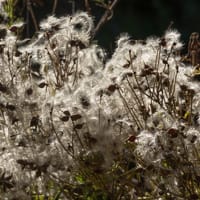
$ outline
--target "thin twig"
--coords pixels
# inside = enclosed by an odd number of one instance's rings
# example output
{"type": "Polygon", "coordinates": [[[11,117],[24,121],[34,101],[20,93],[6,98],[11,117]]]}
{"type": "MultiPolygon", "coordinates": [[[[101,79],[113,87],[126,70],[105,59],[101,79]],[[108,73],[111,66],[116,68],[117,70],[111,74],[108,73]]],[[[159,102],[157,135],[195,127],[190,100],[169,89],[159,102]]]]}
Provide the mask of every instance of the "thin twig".
{"type": "Polygon", "coordinates": [[[85,0],[85,7],[88,14],[91,15],[91,8],[89,2],[89,0],[85,0]]]}
{"type": "Polygon", "coordinates": [[[120,90],[120,88],[116,91],[118,91],[120,97],[122,98],[124,105],[128,110],[130,114],[135,122],[139,129],[143,129],[144,128],[142,124],[141,124],[139,119],[135,111],[135,109],[131,110],[131,108],[130,108],[128,103],[124,97],[123,96],[120,90]]]}
{"type": "Polygon", "coordinates": [[[57,140],[63,149],[73,158],[73,154],[71,154],[71,153],[65,146],[62,142],[57,132],[53,122],[53,111],[54,107],[52,106],[50,111],[50,115],[51,127],[53,131],[55,134],[57,140]]]}
{"type": "Polygon", "coordinates": [[[104,14],[99,21],[95,28],[93,33],[93,37],[94,37],[103,25],[110,19],[110,15],[112,15],[113,10],[116,5],[119,1],[120,0],[114,0],[107,9],[104,14]]]}
{"type": "Polygon", "coordinates": [[[72,7],[72,14],[76,13],[75,12],[75,6],[76,8],[75,0],[72,0],[68,2],[71,3],[72,7]]]}
{"type": "Polygon", "coordinates": [[[30,36],[30,32],[29,21],[30,18],[28,9],[28,5],[27,5],[28,3],[27,1],[26,7],[27,7],[26,10],[26,37],[29,37],[30,36]]]}
{"type": "Polygon", "coordinates": [[[33,21],[34,25],[36,31],[40,31],[39,30],[35,16],[32,8],[30,0],[27,0],[27,8],[30,13],[31,16],[33,21]]]}
{"type": "Polygon", "coordinates": [[[55,14],[56,8],[57,8],[58,0],[54,0],[54,2],[52,10],[52,14],[55,14]]]}

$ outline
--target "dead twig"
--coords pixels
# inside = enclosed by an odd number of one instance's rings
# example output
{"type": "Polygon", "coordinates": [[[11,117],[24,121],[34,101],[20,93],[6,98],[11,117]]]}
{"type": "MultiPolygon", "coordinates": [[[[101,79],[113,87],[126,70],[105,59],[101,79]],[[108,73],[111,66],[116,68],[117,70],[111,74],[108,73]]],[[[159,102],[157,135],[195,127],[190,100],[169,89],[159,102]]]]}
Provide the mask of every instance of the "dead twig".
{"type": "Polygon", "coordinates": [[[38,31],[39,31],[38,24],[37,26],[37,21],[34,14],[31,4],[31,1],[29,0],[27,0],[27,10],[29,11],[34,24],[35,30],[38,31]]]}
{"type": "Polygon", "coordinates": [[[57,8],[58,0],[54,0],[52,11],[52,15],[55,14],[56,8],[57,8]]]}
{"type": "Polygon", "coordinates": [[[108,6],[104,14],[99,21],[95,28],[93,33],[93,37],[94,37],[103,25],[112,18],[113,14],[113,10],[116,5],[119,1],[120,0],[115,0],[109,5],[108,6]]]}
{"type": "Polygon", "coordinates": [[[85,0],[85,7],[88,14],[91,15],[91,8],[89,2],[89,0],[85,0]]]}

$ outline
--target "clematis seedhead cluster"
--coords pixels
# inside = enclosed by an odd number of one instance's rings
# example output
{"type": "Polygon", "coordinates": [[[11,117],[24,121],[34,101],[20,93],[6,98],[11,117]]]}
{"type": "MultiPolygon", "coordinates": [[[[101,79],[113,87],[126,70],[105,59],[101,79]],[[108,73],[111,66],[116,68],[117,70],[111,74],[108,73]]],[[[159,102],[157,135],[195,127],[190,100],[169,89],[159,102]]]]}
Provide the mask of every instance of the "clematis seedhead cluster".
{"type": "Polygon", "coordinates": [[[0,147],[0,192],[3,199],[29,199],[34,198],[38,195],[52,198],[59,194],[59,199],[86,199],[93,195],[91,198],[110,199],[137,199],[141,198],[158,199],[200,199],[199,184],[200,170],[200,83],[198,77],[198,67],[184,62],[180,53],[183,47],[179,33],[175,30],[167,30],[161,38],[151,37],[144,40],[134,40],[127,34],[121,35],[116,42],[116,48],[109,59],[106,51],[92,40],[94,28],[93,18],[84,12],[78,12],[73,15],[59,18],[52,16],[41,22],[39,31],[33,39],[20,40],[15,32],[23,26],[23,23],[13,24],[11,28],[0,27],[0,134],[1,138],[0,147]]]}

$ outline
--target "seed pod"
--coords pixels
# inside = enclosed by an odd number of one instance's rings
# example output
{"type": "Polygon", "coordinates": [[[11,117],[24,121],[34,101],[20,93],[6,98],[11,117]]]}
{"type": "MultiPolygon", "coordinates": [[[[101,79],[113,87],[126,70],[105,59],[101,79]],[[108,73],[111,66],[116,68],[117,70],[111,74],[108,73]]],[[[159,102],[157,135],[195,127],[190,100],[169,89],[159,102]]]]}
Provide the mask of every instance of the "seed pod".
{"type": "Polygon", "coordinates": [[[19,119],[15,117],[13,117],[12,120],[12,125],[19,121],[19,119]]]}
{"type": "Polygon", "coordinates": [[[178,136],[179,132],[180,131],[174,128],[170,128],[167,132],[168,135],[172,138],[176,138],[178,136]]]}
{"type": "Polygon", "coordinates": [[[168,77],[164,77],[163,80],[163,84],[165,87],[169,87],[170,86],[170,82],[168,77]]]}
{"type": "Polygon", "coordinates": [[[49,84],[47,84],[44,82],[43,82],[39,84],[38,87],[43,88],[48,85],[49,84]]]}
{"type": "Polygon", "coordinates": [[[107,89],[108,91],[112,93],[118,88],[116,84],[111,84],[107,89]]]}
{"type": "Polygon", "coordinates": [[[7,31],[6,27],[0,27],[0,39],[4,39],[7,33],[7,31]]]}
{"type": "Polygon", "coordinates": [[[197,140],[197,136],[195,135],[193,135],[190,141],[192,143],[193,143],[197,140]]]}
{"type": "Polygon", "coordinates": [[[74,129],[82,129],[82,128],[84,124],[83,122],[82,124],[78,124],[74,126],[74,129]]]}
{"type": "Polygon", "coordinates": [[[167,43],[165,38],[163,38],[165,37],[161,38],[160,45],[164,47],[165,47],[167,43]]]}
{"type": "Polygon", "coordinates": [[[31,71],[35,72],[40,73],[41,65],[42,64],[36,61],[32,60],[31,59],[30,66],[31,71]]]}
{"type": "Polygon", "coordinates": [[[126,140],[129,142],[135,142],[136,138],[136,136],[134,135],[130,135],[132,136],[128,136],[130,137],[126,140]]]}
{"type": "Polygon", "coordinates": [[[191,89],[188,89],[188,94],[193,97],[195,94],[195,90],[191,89]]]}
{"type": "Polygon", "coordinates": [[[39,116],[33,116],[30,123],[30,127],[34,127],[38,126],[39,120],[39,116]]]}
{"type": "Polygon", "coordinates": [[[60,117],[60,120],[64,122],[67,122],[69,120],[69,116],[65,116],[67,115],[60,117]]]}
{"type": "Polygon", "coordinates": [[[71,120],[74,121],[78,120],[79,119],[83,117],[79,114],[74,114],[76,115],[71,115],[71,120]]]}
{"type": "Polygon", "coordinates": [[[80,48],[81,49],[82,49],[86,48],[85,44],[84,44],[79,40],[71,40],[70,43],[71,46],[75,46],[80,48]]]}
{"type": "Polygon", "coordinates": [[[70,112],[67,110],[62,112],[67,116],[70,116],[70,112]]]}
{"type": "Polygon", "coordinates": [[[181,90],[185,91],[189,88],[187,86],[183,84],[184,85],[180,85],[181,90]]]}
{"type": "Polygon", "coordinates": [[[0,109],[1,109],[5,108],[4,104],[0,103],[0,109]]]}
{"type": "Polygon", "coordinates": [[[0,92],[5,93],[8,91],[8,88],[4,85],[1,83],[0,84],[0,92]]]}
{"type": "Polygon", "coordinates": [[[83,96],[81,97],[80,98],[80,102],[84,108],[86,108],[90,106],[90,103],[88,97],[84,96],[83,96]]]}
{"type": "Polygon", "coordinates": [[[26,91],[26,93],[28,96],[32,95],[33,91],[33,89],[32,88],[28,88],[26,91]]]}
{"type": "Polygon", "coordinates": [[[130,63],[127,63],[123,65],[123,68],[129,68],[130,67],[130,63]]]}
{"type": "Polygon", "coordinates": [[[164,59],[162,60],[163,64],[168,65],[168,61],[164,59]]]}
{"type": "Polygon", "coordinates": [[[11,104],[7,104],[6,107],[8,110],[14,111],[16,108],[15,106],[11,104]]]}

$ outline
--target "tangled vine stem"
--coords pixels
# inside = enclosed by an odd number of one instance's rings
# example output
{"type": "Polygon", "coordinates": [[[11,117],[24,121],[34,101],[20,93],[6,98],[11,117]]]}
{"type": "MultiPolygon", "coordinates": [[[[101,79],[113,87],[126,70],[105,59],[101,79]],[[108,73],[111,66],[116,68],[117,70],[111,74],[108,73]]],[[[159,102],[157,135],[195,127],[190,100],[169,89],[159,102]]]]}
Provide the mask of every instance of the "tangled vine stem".
{"type": "Polygon", "coordinates": [[[91,9],[90,5],[89,0],[85,0],[85,6],[87,13],[91,15],[91,9]]]}
{"type": "Polygon", "coordinates": [[[58,0],[54,0],[53,4],[52,13],[53,14],[55,14],[58,2],[58,0]]]}
{"type": "Polygon", "coordinates": [[[31,4],[31,0],[27,0],[27,9],[30,13],[31,17],[33,21],[34,26],[36,31],[40,31],[39,30],[36,18],[31,4]]]}
{"type": "Polygon", "coordinates": [[[94,30],[93,35],[93,39],[97,33],[105,23],[109,20],[110,20],[113,15],[113,10],[115,6],[116,6],[119,1],[120,0],[115,0],[109,5],[108,5],[104,14],[99,21],[94,30]]]}
{"type": "MultiPolygon", "coordinates": [[[[199,183],[200,179],[200,124],[199,51],[198,33],[193,34],[191,38],[189,52],[185,59],[189,64],[182,62],[181,57],[177,53],[184,46],[180,41],[180,34],[175,30],[167,30],[161,38],[149,38],[144,41],[134,41],[126,34],[120,36],[116,42],[117,46],[111,57],[107,59],[105,50],[91,41],[94,25],[92,16],[85,12],[78,12],[70,16],[58,18],[52,16],[41,22],[38,37],[27,43],[19,40],[15,33],[14,28],[0,28],[0,133],[1,137],[0,148],[0,195],[5,199],[36,200],[41,195],[53,199],[57,199],[57,193],[60,199],[119,199],[129,200],[140,199],[200,199],[199,183]]],[[[16,23],[13,27],[21,26],[16,23]]]]}

